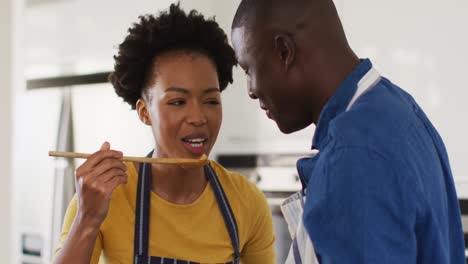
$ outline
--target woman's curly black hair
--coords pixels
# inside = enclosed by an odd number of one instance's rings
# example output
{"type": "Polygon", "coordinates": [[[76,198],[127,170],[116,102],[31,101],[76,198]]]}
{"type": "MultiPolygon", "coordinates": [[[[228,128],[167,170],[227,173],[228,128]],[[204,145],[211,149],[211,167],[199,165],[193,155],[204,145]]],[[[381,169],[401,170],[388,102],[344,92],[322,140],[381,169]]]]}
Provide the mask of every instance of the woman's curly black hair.
{"type": "Polygon", "coordinates": [[[238,64],[234,52],[229,44],[225,33],[213,18],[205,19],[203,15],[192,9],[187,15],[178,4],[171,4],[169,10],[160,12],[158,16],[149,15],[139,16],[139,23],[134,23],[124,41],[119,46],[118,55],[114,56],[115,63],[114,72],[110,74],[109,79],[118,95],[134,109],[136,108],[136,103],[141,97],[155,58],[164,53],[177,50],[198,52],[207,56],[213,61],[216,67],[221,91],[227,87],[228,83],[232,83],[232,67],[238,64]]]}

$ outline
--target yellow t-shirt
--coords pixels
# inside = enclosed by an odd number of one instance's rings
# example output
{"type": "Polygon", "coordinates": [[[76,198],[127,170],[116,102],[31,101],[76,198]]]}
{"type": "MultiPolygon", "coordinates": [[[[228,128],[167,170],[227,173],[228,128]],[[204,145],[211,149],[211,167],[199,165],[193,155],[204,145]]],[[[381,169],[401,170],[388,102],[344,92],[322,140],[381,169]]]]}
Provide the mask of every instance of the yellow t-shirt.
{"type": "MultiPolygon", "coordinates": [[[[194,203],[186,205],[179,205],[168,202],[152,192],[151,197],[149,248],[149,255],[187,260],[203,263],[224,263],[232,260],[233,248],[227,229],[209,182],[203,193],[194,203]]],[[[241,175],[227,170],[214,161],[209,161],[217,175],[229,201],[237,222],[239,233],[241,260],[243,264],[269,264],[275,262],[274,251],[274,235],[271,212],[264,195],[254,185],[241,175]]],[[[135,204],[138,176],[137,171],[132,163],[128,163],[128,183],[117,187],[113,193],[108,214],[101,226],[96,242],[91,263],[95,264],[99,262],[101,253],[107,264],[120,263],[133,263],[134,240],[135,204]]],[[[69,232],[77,211],[77,199],[75,195],[68,208],[64,220],[60,243],[55,253],[60,250],[69,232]]]]}

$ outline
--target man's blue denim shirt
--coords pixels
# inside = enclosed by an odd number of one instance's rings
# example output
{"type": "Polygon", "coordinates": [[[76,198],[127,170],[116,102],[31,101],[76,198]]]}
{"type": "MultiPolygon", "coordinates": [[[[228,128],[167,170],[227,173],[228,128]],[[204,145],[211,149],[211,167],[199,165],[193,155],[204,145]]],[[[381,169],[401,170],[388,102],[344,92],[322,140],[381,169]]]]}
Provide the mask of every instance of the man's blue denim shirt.
{"type": "Polygon", "coordinates": [[[371,89],[362,95],[348,112],[346,108],[357,89],[358,82],[373,66],[367,58],[348,76],[322,110],[313,139],[313,148],[319,150],[319,154],[312,158],[300,159],[297,164],[298,171],[306,186],[306,202],[304,210],[304,224],[314,245],[320,263],[380,263],[415,263],[460,264],[465,263],[465,252],[459,205],[447,154],[443,141],[434,127],[412,97],[384,77],[371,89]]]}

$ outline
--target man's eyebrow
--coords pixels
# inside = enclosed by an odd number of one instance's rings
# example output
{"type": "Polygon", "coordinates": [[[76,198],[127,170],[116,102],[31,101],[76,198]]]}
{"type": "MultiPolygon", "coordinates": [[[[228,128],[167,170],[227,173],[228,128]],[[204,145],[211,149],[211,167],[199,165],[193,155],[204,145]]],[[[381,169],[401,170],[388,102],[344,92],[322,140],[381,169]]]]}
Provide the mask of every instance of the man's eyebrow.
{"type": "Polygon", "coordinates": [[[202,93],[206,94],[211,93],[215,93],[220,92],[220,89],[218,88],[214,88],[215,87],[211,88],[208,88],[202,93]]]}

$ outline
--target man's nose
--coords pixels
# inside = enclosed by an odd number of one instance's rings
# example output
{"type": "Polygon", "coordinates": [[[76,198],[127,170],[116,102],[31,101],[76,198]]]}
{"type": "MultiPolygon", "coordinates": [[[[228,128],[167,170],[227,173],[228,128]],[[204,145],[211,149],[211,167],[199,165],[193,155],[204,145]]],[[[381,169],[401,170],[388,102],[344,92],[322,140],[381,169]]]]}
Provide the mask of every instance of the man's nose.
{"type": "Polygon", "coordinates": [[[256,100],[254,99],[258,99],[258,98],[251,88],[249,86],[248,93],[248,94],[250,98],[256,100]]]}
{"type": "Polygon", "coordinates": [[[253,79],[248,76],[247,81],[247,86],[248,94],[250,98],[256,100],[254,99],[258,99],[257,95],[255,93],[253,87],[256,85],[253,85],[253,79]]]}

